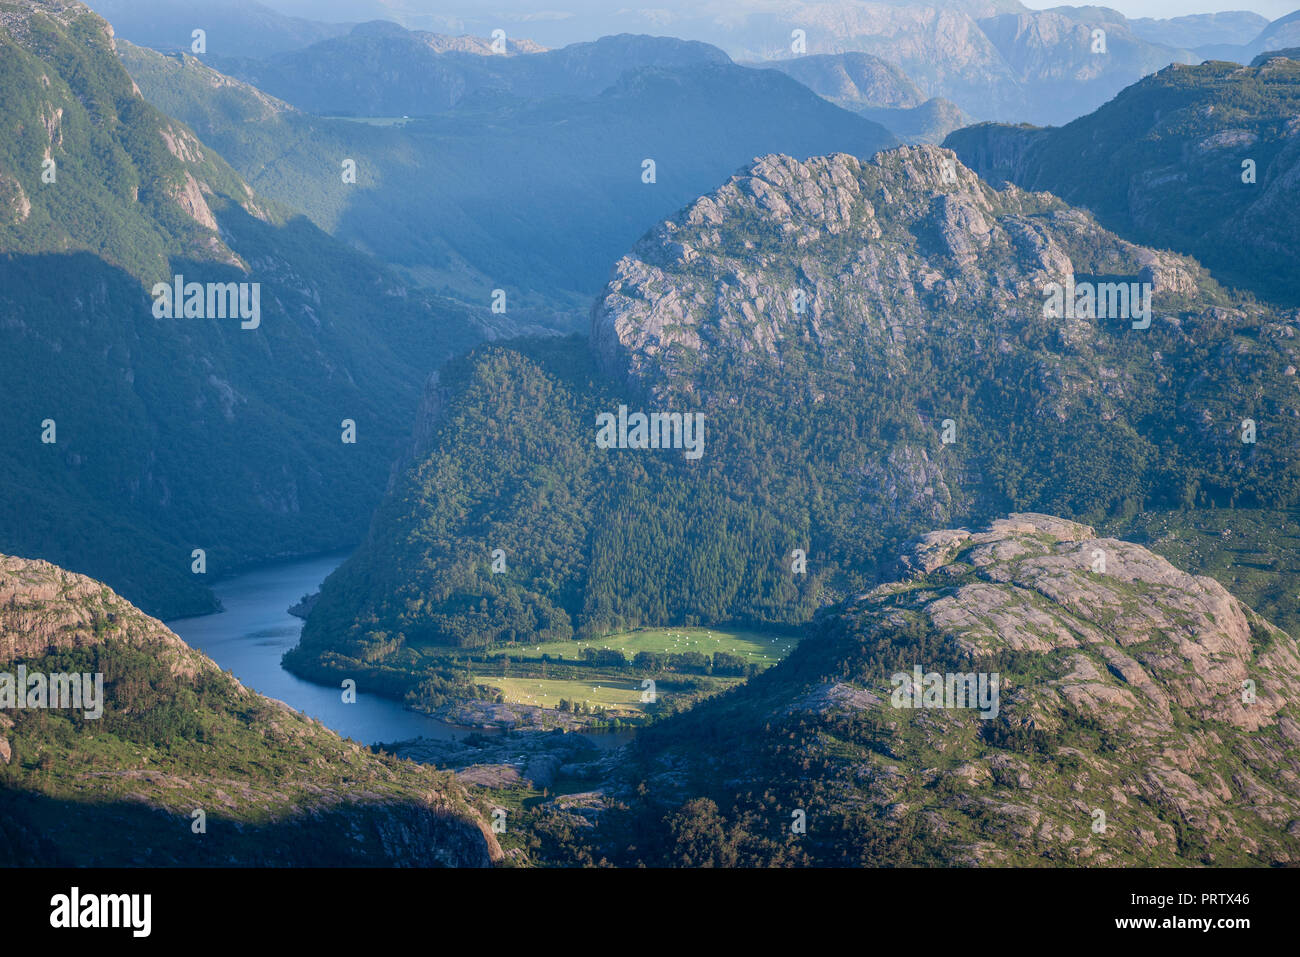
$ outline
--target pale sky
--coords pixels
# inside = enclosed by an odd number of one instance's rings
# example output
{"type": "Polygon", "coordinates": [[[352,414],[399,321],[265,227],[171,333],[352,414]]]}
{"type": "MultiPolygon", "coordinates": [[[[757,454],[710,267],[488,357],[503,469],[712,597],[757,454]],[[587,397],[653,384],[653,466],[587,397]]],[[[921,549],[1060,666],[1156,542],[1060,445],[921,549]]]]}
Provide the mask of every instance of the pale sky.
{"type": "MultiPolygon", "coordinates": [[[[1171,18],[1193,14],[1227,11],[1248,10],[1273,20],[1300,9],[1300,0],[1204,0],[1096,0],[1096,5],[1108,7],[1119,11],[1131,19],[1144,17],[1171,18]]],[[[1020,0],[1024,5],[1033,9],[1044,9],[1065,5],[1085,6],[1085,0],[1020,0]]]]}

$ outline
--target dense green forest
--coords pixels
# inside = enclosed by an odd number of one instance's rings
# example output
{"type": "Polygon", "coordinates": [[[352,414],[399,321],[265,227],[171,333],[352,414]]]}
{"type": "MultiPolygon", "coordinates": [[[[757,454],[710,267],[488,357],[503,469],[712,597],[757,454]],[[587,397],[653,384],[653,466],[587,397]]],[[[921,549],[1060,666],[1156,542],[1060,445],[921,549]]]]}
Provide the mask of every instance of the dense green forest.
{"type": "Polygon", "coordinates": [[[439,388],[454,395],[427,456],[383,503],[360,556],[336,572],[308,620],[302,644],[285,658],[288,666],[322,678],[318,665],[394,675],[401,688],[431,681],[422,703],[439,703],[428,695],[439,682],[426,669],[445,673],[446,660],[425,661],[422,651],[485,649],[508,643],[536,643],[627,630],[647,623],[739,621],[763,626],[808,617],[819,575],[793,576],[783,558],[806,541],[806,531],[759,514],[748,492],[722,475],[698,470],[676,450],[652,456],[598,450],[594,442],[596,411],[617,406],[617,392],[599,378],[580,337],[488,345],[442,369],[439,388]],[[389,530],[408,521],[418,521],[418,533],[393,536],[389,530]],[[492,573],[492,551],[505,551],[505,572],[492,573]],[[348,626],[357,604],[367,608],[364,625],[348,626]],[[681,568],[681,577],[665,578],[663,568],[681,568]],[[341,626],[348,640],[335,640],[341,626]]]}

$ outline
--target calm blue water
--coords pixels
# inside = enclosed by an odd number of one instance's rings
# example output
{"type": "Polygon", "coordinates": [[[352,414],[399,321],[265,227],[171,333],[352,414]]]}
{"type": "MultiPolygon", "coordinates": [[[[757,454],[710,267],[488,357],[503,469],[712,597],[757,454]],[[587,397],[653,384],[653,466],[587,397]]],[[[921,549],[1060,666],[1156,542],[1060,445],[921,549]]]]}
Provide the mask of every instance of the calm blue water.
{"type": "Polygon", "coordinates": [[[416,738],[462,739],[469,731],[408,710],[395,701],[359,693],[355,704],[343,704],[341,688],[322,687],[299,679],[280,667],[281,655],[297,643],[303,622],[286,611],[305,594],[315,592],[327,576],[347,557],[345,553],[263,567],[214,584],[214,590],[226,610],[218,614],[170,621],[166,624],[191,646],[203,652],[247,687],[312,716],[341,735],[367,745],[416,738]]]}

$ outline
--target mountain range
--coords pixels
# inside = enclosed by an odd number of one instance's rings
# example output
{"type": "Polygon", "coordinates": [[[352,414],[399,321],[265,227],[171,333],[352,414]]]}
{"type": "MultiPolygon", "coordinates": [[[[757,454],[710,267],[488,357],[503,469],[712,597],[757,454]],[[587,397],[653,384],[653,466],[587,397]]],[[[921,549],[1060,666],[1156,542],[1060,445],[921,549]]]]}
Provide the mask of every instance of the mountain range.
{"type": "Polygon", "coordinates": [[[1271,24],[1266,17],[1254,12],[1240,10],[1215,13],[1189,15],[1165,19],[1144,17],[1130,20],[1130,28],[1141,37],[1152,42],[1164,43],[1194,50],[1215,44],[1243,46],[1252,42],[1271,24]]]}
{"type": "Polygon", "coordinates": [[[1223,59],[1245,63],[1257,56],[1269,51],[1290,48],[1300,45],[1300,11],[1296,11],[1269,23],[1254,37],[1248,41],[1235,44],[1221,41],[1207,44],[1198,48],[1196,52],[1206,60],[1223,59]]]}
{"type": "MultiPolygon", "coordinates": [[[[805,157],[838,148],[865,157],[898,141],[883,127],[831,104],[779,72],[739,67],[714,47],[668,39],[625,36],[528,56],[494,57],[432,52],[423,47],[391,69],[426,79],[434,88],[446,79],[442,63],[472,71],[484,83],[473,93],[465,76],[448,84],[466,95],[440,113],[400,120],[414,102],[371,102],[368,89],[386,73],[340,70],[332,57],[321,61],[338,79],[328,88],[304,75],[298,78],[306,89],[342,91],[329,108],[371,116],[384,109],[399,110],[398,121],[379,124],[309,114],[187,56],[171,57],[122,44],[123,61],[151,103],[188,122],[261,192],[303,209],[319,227],[397,268],[405,278],[487,311],[496,288],[506,293],[504,320],[517,330],[582,328],[590,302],[607,278],[609,264],[659,219],[694,198],[755,156],[777,149],[805,157]],[[343,159],[356,161],[356,186],[340,190],[343,159]]],[[[325,92],[313,92],[306,106],[324,107],[325,92]]]]}
{"type": "MultiPolygon", "coordinates": [[[[1247,63],[1262,52],[1300,45],[1298,12],[1273,21],[1246,11],[1188,15],[1168,19],[1128,18],[1112,8],[1070,5],[1035,11],[1014,0],[956,0],[924,3],[808,0],[774,7],[758,0],[717,0],[705,4],[669,2],[653,8],[614,8],[587,0],[569,0],[558,9],[527,0],[500,5],[489,13],[470,7],[423,11],[398,3],[301,4],[277,0],[264,5],[243,0],[214,0],[202,4],[189,0],[178,6],[166,0],[102,0],[101,13],[121,16],[127,40],[171,51],[189,46],[190,20],[211,19],[225,36],[241,39],[212,48],[212,54],[265,61],[300,51],[307,61],[317,60],[360,20],[399,24],[421,35],[462,36],[466,49],[479,51],[495,30],[504,34],[508,53],[566,46],[616,34],[666,34],[712,44],[740,61],[791,61],[806,55],[873,54],[902,69],[924,92],[925,98],[941,97],[975,119],[1060,124],[1096,109],[1129,84],[1169,64],[1218,59],[1247,63]],[[322,20],[304,22],[304,13],[322,20]]],[[[328,87],[334,78],[323,63],[316,77],[328,87]]],[[[914,123],[899,135],[912,140],[914,123]]]]}
{"type": "Polygon", "coordinates": [[[123,31],[75,0],[0,1],[0,372],[10,404],[0,436],[0,862],[8,866],[1293,866],[1300,861],[1300,595],[1300,360],[1295,209],[1300,20],[1231,13],[1136,21],[1103,7],[1025,8],[1016,0],[667,3],[652,11],[570,1],[543,17],[521,0],[484,12],[410,10],[395,1],[99,3],[123,31]],[[345,548],[353,554],[292,612],[306,621],[283,666],[302,679],[379,695],[452,722],[526,730],[363,747],[246,687],[155,619],[217,610],[208,582],[254,563],[345,548]],[[10,700],[29,675],[101,677],[100,713],[10,700]],[[636,725],[625,747],[598,749],[577,732],[636,725]]]}
{"type": "Polygon", "coordinates": [[[1093,211],[1103,224],[1136,241],[1195,255],[1224,282],[1291,305],[1300,304],[1300,263],[1293,240],[1300,228],[1293,198],[1300,180],[1300,98],[1300,55],[1273,54],[1246,66],[1222,62],[1171,66],[1133,85],[1100,109],[1061,128],[978,124],[951,134],[944,142],[989,183],[1013,182],[1024,189],[1045,190],[1093,211]]]}

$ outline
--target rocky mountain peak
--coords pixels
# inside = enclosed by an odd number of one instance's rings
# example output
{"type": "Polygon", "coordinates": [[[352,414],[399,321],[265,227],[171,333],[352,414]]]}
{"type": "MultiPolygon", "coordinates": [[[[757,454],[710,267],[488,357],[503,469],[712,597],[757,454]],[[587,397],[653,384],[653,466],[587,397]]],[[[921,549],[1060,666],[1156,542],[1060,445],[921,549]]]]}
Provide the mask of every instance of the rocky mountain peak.
{"type": "MultiPolygon", "coordinates": [[[[1213,580],[1188,574],[1139,545],[1099,536],[1086,525],[1044,514],[1016,513],[982,527],[934,531],[909,543],[903,553],[907,574],[823,615],[814,633],[793,655],[729,700],[668,725],[649,749],[648,776],[631,781],[671,802],[685,799],[693,761],[735,781],[736,800],[761,819],[763,810],[747,802],[759,781],[795,779],[786,800],[797,800],[809,785],[797,773],[801,762],[816,761],[827,815],[847,819],[866,808],[888,827],[909,819],[931,829],[926,848],[941,863],[1043,863],[1118,865],[1295,863],[1300,819],[1294,754],[1300,742],[1300,657],[1295,640],[1240,602],[1213,580]],[[993,691],[980,701],[915,697],[917,672],[928,682],[967,677],[993,691]],[[694,743],[713,724],[723,748],[694,743]],[[787,750],[767,745],[773,738],[797,742],[787,750]]],[[[842,850],[828,845],[809,852],[831,862],[842,850]]]]}
{"type": "Polygon", "coordinates": [[[1104,720],[1116,720],[1110,705],[1141,712],[1141,719],[1172,733],[1175,711],[1253,731],[1273,724],[1300,687],[1300,661],[1294,640],[1255,614],[1214,579],[1190,575],[1140,545],[1099,536],[1090,526],[1047,515],[1020,512],[976,530],[952,529],[931,532],[909,543],[899,561],[907,582],[886,585],[860,598],[854,608],[881,615],[886,602],[899,602],[942,632],[963,652],[977,656],[1007,651],[1032,652],[1070,664],[1069,673],[1026,692],[1024,703],[1064,697],[1076,707],[1092,708],[1104,720]],[[1255,690],[1248,703],[1242,693],[1247,680],[1255,690]]]}
{"type": "Polygon", "coordinates": [[[108,635],[145,649],[173,675],[191,677],[205,669],[217,670],[210,660],[190,648],[158,620],[144,614],[101,583],[47,562],[0,555],[0,662],[8,662],[74,648],[85,648],[101,644],[108,635]]]}
{"type": "MultiPolygon", "coordinates": [[[[646,384],[722,355],[774,359],[782,342],[810,343],[824,351],[864,343],[887,362],[902,341],[933,329],[937,318],[988,311],[1027,322],[1042,322],[1045,287],[1074,282],[1076,273],[1117,273],[1152,284],[1170,306],[1198,296],[1203,272],[1195,262],[1128,243],[1100,228],[1090,214],[1070,208],[1049,194],[991,188],[947,149],[922,143],[881,152],[868,162],[843,153],[801,161],[785,155],[768,155],[648,233],[618,264],[592,315],[592,343],[601,366],[609,373],[646,384]]],[[[1066,323],[1071,341],[1086,342],[1096,334],[1095,324],[1066,323]]]]}
{"type": "Polygon", "coordinates": [[[1020,535],[1034,536],[1050,542],[1073,542],[1095,538],[1096,532],[1092,527],[1068,520],[1038,513],[1014,513],[1003,519],[996,520],[983,530],[973,532],[967,529],[950,529],[929,532],[908,543],[899,561],[904,574],[928,574],[950,563],[958,552],[972,546],[987,544],[1020,535]]]}

